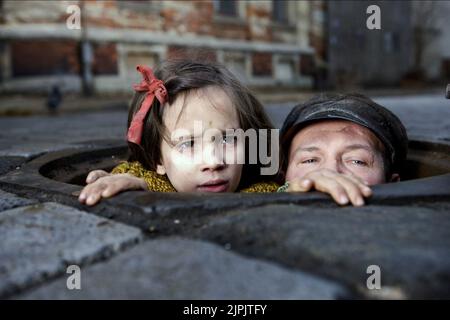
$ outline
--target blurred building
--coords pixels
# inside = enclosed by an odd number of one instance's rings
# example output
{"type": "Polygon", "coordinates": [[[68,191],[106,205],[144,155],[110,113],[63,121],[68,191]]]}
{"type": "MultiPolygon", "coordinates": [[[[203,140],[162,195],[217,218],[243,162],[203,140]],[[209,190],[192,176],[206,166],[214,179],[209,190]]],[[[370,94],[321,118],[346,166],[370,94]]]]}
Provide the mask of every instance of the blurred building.
{"type": "Polygon", "coordinates": [[[450,15],[450,1],[415,1],[413,4],[413,26],[416,38],[415,45],[415,57],[419,66],[422,70],[426,79],[430,81],[450,82],[450,28],[448,22],[450,15]]]}
{"type": "Polygon", "coordinates": [[[326,1],[324,6],[326,11],[324,39],[326,39],[326,58],[327,82],[329,86],[348,89],[352,87],[378,87],[403,85],[407,87],[421,83],[430,82],[446,84],[450,79],[450,29],[447,22],[450,15],[450,1],[400,1],[347,0],[345,1],[326,1]],[[380,9],[381,29],[370,30],[366,25],[366,21],[371,14],[366,11],[369,5],[377,5],[380,9]]]}
{"type": "Polygon", "coordinates": [[[329,80],[332,85],[339,87],[349,87],[358,85],[373,86],[386,86],[399,84],[402,79],[411,69],[413,56],[413,38],[411,18],[411,3],[407,1],[359,1],[328,1],[328,19],[327,23],[328,37],[328,62],[329,80]],[[380,7],[381,29],[367,29],[366,21],[370,15],[366,11],[369,5],[376,5],[380,7]]]}
{"type": "Polygon", "coordinates": [[[81,91],[86,85],[97,92],[129,91],[132,83],[140,80],[134,66],[141,64],[155,65],[162,60],[177,57],[186,57],[215,60],[224,63],[243,81],[251,86],[274,88],[309,88],[313,85],[315,61],[323,59],[326,53],[323,36],[324,8],[322,1],[245,1],[223,0],[183,1],[93,1],[34,1],[0,0],[0,85],[3,92],[16,91],[21,92],[46,90],[56,83],[62,85],[64,91],[81,91]],[[65,23],[71,15],[66,9],[71,5],[78,5],[81,11],[81,29],[69,29],[65,23]]]}

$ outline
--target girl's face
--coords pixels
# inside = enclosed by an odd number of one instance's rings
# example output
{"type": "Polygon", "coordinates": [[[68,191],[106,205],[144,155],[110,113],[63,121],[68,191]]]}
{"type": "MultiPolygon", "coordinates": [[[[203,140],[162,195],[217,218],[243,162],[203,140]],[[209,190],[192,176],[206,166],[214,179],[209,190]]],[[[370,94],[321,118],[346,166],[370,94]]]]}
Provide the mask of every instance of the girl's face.
{"type": "Polygon", "coordinates": [[[234,138],[227,129],[239,129],[240,125],[236,109],[227,95],[223,90],[216,86],[212,86],[178,95],[172,105],[165,104],[163,120],[168,132],[168,141],[162,139],[161,147],[162,163],[157,166],[157,173],[162,175],[166,174],[174,187],[179,192],[234,192],[237,188],[240,181],[243,165],[235,159],[243,153],[243,147],[237,144],[234,138]]]}

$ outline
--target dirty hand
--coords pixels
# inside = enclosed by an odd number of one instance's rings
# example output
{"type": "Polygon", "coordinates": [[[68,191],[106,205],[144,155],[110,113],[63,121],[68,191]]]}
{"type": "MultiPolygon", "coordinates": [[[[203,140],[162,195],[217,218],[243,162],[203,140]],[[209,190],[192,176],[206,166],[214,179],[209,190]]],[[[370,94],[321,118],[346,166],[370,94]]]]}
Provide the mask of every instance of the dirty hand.
{"type": "Polygon", "coordinates": [[[360,206],[364,205],[364,197],[370,197],[372,194],[372,190],[366,183],[356,176],[345,175],[328,169],[321,169],[316,171],[310,172],[301,178],[295,179],[289,182],[288,192],[305,192],[315,190],[330,194],[337,203],[344,206],[350,202],[355,206],[360,206]]]}
{"type": "Polygon", "coordinates": [[[78,198],[79,201],[90,206],[95,204],[101,200],[101,198],[108,198],[120,192],[127,190],[135,190],[142,189],[147,190],[147,185],[145,181],[127,173],[123,174],[111,174],[102,170],[94,170],[89,173],[86,179],[86,185],[81,192],[78,198]]]}

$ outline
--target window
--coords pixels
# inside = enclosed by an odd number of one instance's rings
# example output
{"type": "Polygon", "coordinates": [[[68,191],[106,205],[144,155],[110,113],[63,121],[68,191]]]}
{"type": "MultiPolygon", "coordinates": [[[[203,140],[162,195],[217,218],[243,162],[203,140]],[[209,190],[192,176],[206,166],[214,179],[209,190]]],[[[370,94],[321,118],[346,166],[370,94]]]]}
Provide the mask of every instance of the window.
{"type": "Polygon", "coordinates": [[[93,46],[93,58],[94,56],[92,67],[92,71],[94,75],[118,75],[118,58],[117,51],[115,43],[95,43],[93,46]]]}
{"type": "Polygon", "coordinates": [[[237,5],[236,0],[214,0],[213,5],[214,3],[214,9],[217,14],[221,15],[234,17],[237,16],[237,5]]]}
{"type": "Polygon", "coordinates": [[[397,33],[393,32],[386,32],[384,35],[384,46],[385,52],[389,53],[393,53],[394,52],[399,51],[400,47],[400,41],[399,36],[397,33]]]}
{"type": "Polygon", "coordinates": [[[315,63],[314,56],[311,54],[301,54],[299,58],[300,62],[299,66],[300,68],[300,74],[303,75],[310,76],[314,75],[316,66],[315,67],[315,63]]]}
{"type": "Polygon", "coordinates": [[[272,19],[277,22],[280,23],[287,24],[288,22],[288,2],[281,0],[273,0],[272,3],[272,19]]]}
{"type": "Polygon", "coordinates": [[[366,37],[364,32],[360,30],[359,30],[354,33],[354,42],[353,42],[358,49],[362,50],[365,48],[366,42],[366,37]]]}
{"type": "Polygon", "coordinates": [[[275,68],[275,77],[277,80],[281,80],[283,82],[289,82],[294,80],[296,76],[296,64],[294,59],[289,57],[284,57],[282,58],[280,57],[277,62],[275,68]]]}
{"type": "Polygon", "coordinates": [[[394,32],[393,35],[393,47],[395,51],[400,51],[401,48],[400,43],[400,37],[398,33],[394,32]]]}
{"type": "Polygon", "coordinates": [[[252,72],[253,76],[260,77],[271,77],[272,75],[272,53],[268,52],[256,52],[252,54],[252,72]]]}
{"type": "Polygon", "coordinates": [[[224,52],[223,58],[223,62],[227,67],[239,80],[244,82],[247,81],[247,62],[245,54],[232,52],[224,52]]]}
{"type": "Polygon", "coordinates": [[[12,77],[36,76],[51,75],[76,75],[80,73],[81,67],[78,55],[78,43],[73,40],[14,40],[10,42],[12,62],[12,77]]]}
{"type": "Polygon", "coordinates": [[[442,61],[441,69],[441,73],[444,78],[445,79],[449,81],[450,81],[450,58],[444,58],[442,61]]]}

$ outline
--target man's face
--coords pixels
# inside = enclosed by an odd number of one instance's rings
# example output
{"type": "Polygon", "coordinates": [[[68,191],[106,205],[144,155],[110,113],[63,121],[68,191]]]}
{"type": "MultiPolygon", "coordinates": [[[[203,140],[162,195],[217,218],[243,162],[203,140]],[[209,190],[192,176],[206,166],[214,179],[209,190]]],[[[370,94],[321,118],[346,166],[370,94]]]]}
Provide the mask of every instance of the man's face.
{"type": "Polygon", "coordinates": [[[203,89],[191,91],[184,96],[180,94],[164,113],[163,120],[168,130],[169,142],[163,140],[161,145],[162,163],[156,167],[159,174],[166,174],[174,187],[179,192],[234,192],[237,188],[240,181],[243,165],[230,160],[234,160],[237,153],[242,152],[241,146],[236,143],[234,138],[226,135],[227,129],[236,129],[240,127],[237,112],[231,101],[224,91],[217,87],[208,87],[203,89]]]}
{"type": "Polygon", "coordinates": [[[294,137],[291,144],[289,152],[289,161],[285,180],[290,181],[296,178],[301,178],[310,172],[321,169],[327,169],[335,171],[342,174],[358,176],[369,185],[381,184],[385,182],[385,175],[383,157],[384,147],[380,140],[368,129],[353,122],[342,120],[325,120],[310,125],[300,130],[294,137]]]}

